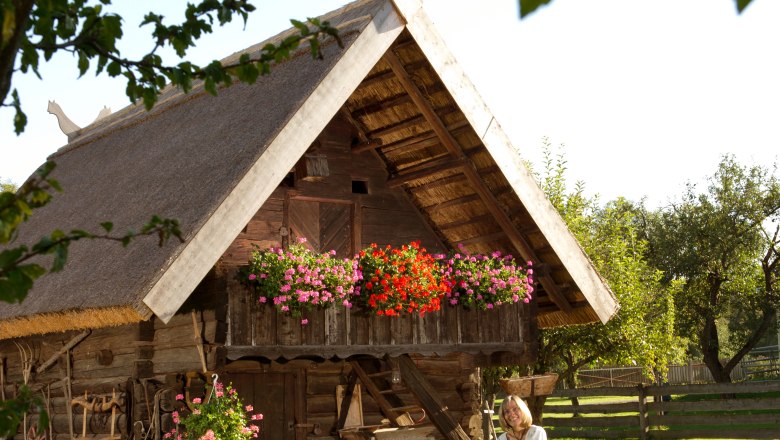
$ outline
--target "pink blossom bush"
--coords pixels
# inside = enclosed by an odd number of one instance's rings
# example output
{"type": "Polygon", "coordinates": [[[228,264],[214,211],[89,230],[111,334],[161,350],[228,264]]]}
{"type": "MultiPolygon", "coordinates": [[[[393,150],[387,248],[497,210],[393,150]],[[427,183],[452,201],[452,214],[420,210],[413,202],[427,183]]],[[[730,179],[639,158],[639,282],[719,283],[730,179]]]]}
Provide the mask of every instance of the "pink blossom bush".
{"type": "MultiPolygon", "coordinates": [[[[256,424],[263,420],[263,414],[252,414],[253,410],[252,405],[244,405],[235,390],[229,384],[226,389],[215,379],[212,393],[204,401],[199,398],[193,399],[191,405],[193,411],[181,413],[174,411],[172,415],[176,427],[164,435],[164,439],[187,440],[246,440],[258,437],[261,428],[256,424]]],[[[184,395],[177,395],[177,400],[184,400],[184,395]]]]}
{"type": "Polygon", "coordinates": [[[497,251],[489,255],[470,255],[464,252],[457,252],[447,256],[442,256],[441,263],[442,277],[450,288],[446,295],[445,303],[483,310],[489,310],[497,306],[523,301],[527,303],[532,298],[533,286],[533,272],[531,268],[532,262],[527,262],[527,269],[517,263],[511,255],[503,255],[497,251]]]}
{"type": "MultiPolygon", "coordinates": [[[[255,251],[243,281],[257,293],[259,303],[273,303],[278,310],[299,318],[308,309],[320,307],[325,308],[337,304],[346,306],[350,303],[359,274],[356,262],[350,259],[336,259],[334,250],[323,254],[314,253],[306,248],[305,239],[301,239],[295,244],[291,245],[287,251],[273,247],[266,251],[255,251]]],[[[308,321],[303,319],[300,324],[305,325],[308,321]]]]}

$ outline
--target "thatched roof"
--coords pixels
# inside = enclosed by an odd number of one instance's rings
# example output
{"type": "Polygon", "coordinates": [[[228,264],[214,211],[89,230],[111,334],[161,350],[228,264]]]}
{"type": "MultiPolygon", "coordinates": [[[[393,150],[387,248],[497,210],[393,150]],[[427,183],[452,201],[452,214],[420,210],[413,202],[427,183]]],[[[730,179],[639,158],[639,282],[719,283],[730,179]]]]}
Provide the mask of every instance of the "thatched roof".
{"type": "MultiPolygon", "coordinates": [[[[143,239],[125,248],[101,240],[73,243],[65,271],[40,278],[24,304],[0,306],[0,337],[120,324],[148,318],[153,314],[167,322],[325,126],[339,112],[351,120],[365,142],[354,147],[356,152],[375,149],[390,173],[390,183],[404,189],[446,245],[464,244],[475,253],[501,249],[537,263],[539,325],[543,327],[608,320],[619,308],[614,297],[534,181],[499,126],[440,39],[416,1],[365,0],[350,4],[323,17],[339,27],[345,48],[326,42],[323,61],[314,62],[304,53],[278,65],[254,85],[236,84],[213,97],[198,89],[187,95],[168,89],[152,112],[134,105],[83,129],[71,142],[51,157],[58,163],[54,175],[66,189],[22,227],[18,242],[29,242],[54,229],[91,228],[110,218],[118,230],[144,224],[152,213],[179,219],[183,227],[185,243],[172,242],[159,249],[151,239],[143,239]]],[[[289,31],[270,40],[282,39],[289,31]]]]}

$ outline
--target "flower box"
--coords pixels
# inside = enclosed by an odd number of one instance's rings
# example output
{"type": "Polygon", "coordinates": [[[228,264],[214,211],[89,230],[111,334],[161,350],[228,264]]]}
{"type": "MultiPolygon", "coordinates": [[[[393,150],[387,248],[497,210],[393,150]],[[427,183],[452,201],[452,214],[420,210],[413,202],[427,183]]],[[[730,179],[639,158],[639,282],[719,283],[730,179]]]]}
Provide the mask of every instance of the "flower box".
{"type": "Polygon", "coordinates": [[[548,395],[552,394],[558,379],[558,375],[554,373],[547,373],[547,374],[504,379],[500,379],[500,385],[507,394],[513,394],[523,398],[538,396],[548,395]]]}

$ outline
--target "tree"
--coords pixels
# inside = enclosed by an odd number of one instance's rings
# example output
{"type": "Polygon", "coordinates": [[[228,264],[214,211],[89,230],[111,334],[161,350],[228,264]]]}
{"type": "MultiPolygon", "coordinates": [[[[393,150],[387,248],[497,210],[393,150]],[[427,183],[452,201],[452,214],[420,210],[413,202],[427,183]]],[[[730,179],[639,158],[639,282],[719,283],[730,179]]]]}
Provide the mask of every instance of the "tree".
{"type": "Polygon", "coordinates": [[[309,18],[308,23],[290,20],[299,33],[291,35],[276,45],[268,44],[256,55],[243,54],[235,64],[223,65],[219,60],[202,67],[185,60],[175,65],[166,65],[156,50],[166,46],[173,48],[179,57],[185,57],[187,52],[203,34],[211,33],[214,21],[223,26],[237,16],[246,21],[250,12],[256,9],[246,0],[203,0],[198,4],[186,4],[185,23],[171,25],[164,22],[164,16],[148,12],[140,26],[149,26],[156,43],[146,54],[138,59],[124,58],[116,45],[123,35],[121,15],[104,12],[103,6],[111,4],[111,0],[99,0],[99,4],[92,6],[85,0],[0,0],[0,25],[0,106],[15,107],[15,131],[21,134],[26,123],[18,90],[11,88],[13,74],[31,71],[40,77],[38,68],[42,58],[47,62],[56,51],[72,52],[78,59],[77,67],[81,75],[85,75],[95,61],[95,74],[106,74],[112,77],[123,76],[127,79],[126,92],[132,103],[141,98],[148,110],[153,106],[160,91],[169,83],[188,92],[191,88],[194,80],[202,80],[207,91],[216,95],[218,85],[230,86],[234,79],[253,84],[260,75],[269,74],[272,62],[285,59],[305,41],[309,43],[311,54],[315,57],[321,57],[319,37],[325,35],[333,37],[341,44],[337,30],[325,22],[309,18]]]}
{"type": "Polygon", "coordinates": [[[706,192],[698,193],[695,186],[689,184],[680,202],[647,214],[645,231],[650,244],[650,261],[665,273],[667,282],[679,281],[684,285],[676,300],[681,332],[696,336],[696,344],[716,382],[731,382],[730,374],[742,358],[754,347],[770,327],[780,303],[777,281],[780,274],[780,183],[768,169],[759,166],[744,167],[735,162],[734,156],[724,156],[717,171],[711,178],[706,192]],[[722,342],[718,329],[719,320],[733,323],[728,345],[722,342]]]}
{"type": "MultiPolygon", "coordinates": [[[[567,189],[565,160],[560,154],[555,162],[551,157],[549,142],[545,139],[545,173],[540,182],[543,189],[598,270],[616,295],[621,308],[615,317],[605,324],[597,323],[559,328],[545,329],[540,332],[538,360],[532,367],[532,373],[558,372],[561,379],[574,389],[578,386],[577,373],[581,368],[595,364],[636,365],[643,367],[649,377],[665,369],[678,351],[679,343],[673,335],[675,310],[673,301],[676,285],[661,285],[662,274],[648,264],[645,258],[647,243],[639,237],[639,208],[621,197],[600,207],[597,198],[587,198],[584,194],[584,184],[579,182],[571,192],[567,189]]],[[[536,416],[541,417],[545,397],[537,397],[532,404],[536,416]]]]}
{"type": "MultiPolygon", "coordinates": [[[[518,0],[520,12],[520,17],[524,18],[536,11],[540,7],[548,4],[552,2],[552,0],[518,0]]],[[[742,13],[753,0],[734,0],[735,5],[738,13],[742,13]]]]}

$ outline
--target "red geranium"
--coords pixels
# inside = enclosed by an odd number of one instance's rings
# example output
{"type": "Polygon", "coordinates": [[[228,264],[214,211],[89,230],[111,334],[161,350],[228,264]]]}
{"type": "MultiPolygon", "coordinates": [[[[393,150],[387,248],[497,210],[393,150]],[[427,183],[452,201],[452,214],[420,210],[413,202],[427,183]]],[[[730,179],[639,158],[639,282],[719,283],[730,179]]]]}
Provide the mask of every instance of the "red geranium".
{"type": "Polygon", "coordinates": [[[358,295],[356,291],[355,303],[377,315],[396,316],[405,313],[417,313],[421,316],[428,312],[440,310],[442,297],[449,291],[449,287],[442,281],[440,267],[434,258],[416,241],[397,249],[389,245],[380,249],[375,243],[360,252],[358,265],[363,277],[358,295]]]}

